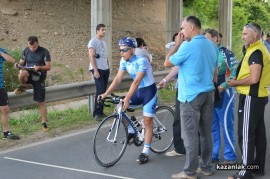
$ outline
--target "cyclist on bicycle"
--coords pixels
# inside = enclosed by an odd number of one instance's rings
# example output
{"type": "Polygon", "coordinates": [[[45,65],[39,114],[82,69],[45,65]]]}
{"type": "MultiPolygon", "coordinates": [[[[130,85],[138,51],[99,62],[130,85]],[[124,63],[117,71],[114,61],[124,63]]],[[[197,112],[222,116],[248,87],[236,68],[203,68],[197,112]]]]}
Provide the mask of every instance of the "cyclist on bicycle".
{"type": "MultiPolygon", "coordinates": [[[[143,113],[145,130],[145,134],[144,147],[142,152],[137,160],[140,164],[147,163],[149,154],[153,133],[153,118],[155,114],[157,101],[157,90],[155,82],[153,75],[152,67],[150,63],[146,57],[141,56],[137,56],[134,54],[137,43],[135,38],[129,37],[124,37],[120,39],[119,43],[121,58],[119,70],[113,81],[105,93],[100,95],[103,100],[119,85],[126,70],[133,79],[133,81],[128,92],[123,100],[123,110],[125,110],[131,105],[143,105],[143,113]]],[[[135,132],[131,126],[128,126],[128,132],[129,134],[128,141],[135,137],[135,132]]]]}

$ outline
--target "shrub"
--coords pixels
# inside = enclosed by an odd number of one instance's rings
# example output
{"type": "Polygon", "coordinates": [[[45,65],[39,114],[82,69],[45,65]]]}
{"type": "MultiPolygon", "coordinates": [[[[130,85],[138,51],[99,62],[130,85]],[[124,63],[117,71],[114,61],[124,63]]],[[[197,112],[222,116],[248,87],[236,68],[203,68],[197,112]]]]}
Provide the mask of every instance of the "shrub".
{"type": "MultiPolygon", "coordinates": [[[[5,87],[8,92],[13,91],[20,83],[18,77],[18,70],[13,67],[13,64],[9,63],[3,63],[3,73],[4,77],[5,87]]],[[[9,55],[10,55],[18,62],[20,58],[20,52],[17,50],[10,50],[12,51],[8,51],[9,55]]]]}

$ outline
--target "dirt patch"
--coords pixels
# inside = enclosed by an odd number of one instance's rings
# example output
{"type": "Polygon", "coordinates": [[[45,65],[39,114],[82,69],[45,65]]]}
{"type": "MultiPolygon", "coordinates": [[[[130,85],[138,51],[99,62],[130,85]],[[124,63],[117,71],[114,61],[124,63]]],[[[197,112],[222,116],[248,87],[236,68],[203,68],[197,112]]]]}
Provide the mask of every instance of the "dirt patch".
{"type": "MultiPolygon", "coordinates": [[[[48,74],[47,82],[48,86],[90,80],[90,74],[88,70],[89,61],[87,45],[90,38],[91,12],[90,14],[91,5],[90,0],[47,0],[43,1],[39,0],[0,0],[0,46],[9,50],[14,49],[21,51],[26,47],[26,40],[28,36],[35,35],[39,37],[40,41],[40,45],[45,47],[51,52],[52,60],[52,69],[48,74]]],[[[159,64],[154,71],[164,69],[163,65],[165,50],[165,27],[166,1],[160,0],[118,0],[112,2],[112,76],[118,70],[120,56],[117,44],[120,38],[127,35],[144,38],[150,49],[155,61],[159,64]]]]}

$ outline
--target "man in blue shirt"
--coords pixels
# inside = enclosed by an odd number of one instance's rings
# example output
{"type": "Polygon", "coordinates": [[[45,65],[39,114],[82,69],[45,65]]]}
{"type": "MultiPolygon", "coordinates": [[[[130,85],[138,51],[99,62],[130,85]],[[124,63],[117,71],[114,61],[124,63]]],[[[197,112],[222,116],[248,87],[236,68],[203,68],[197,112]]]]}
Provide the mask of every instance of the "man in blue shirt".
{"type": "Polygon", "coordinates": [[[179,66],[178,79],[178,90],[178,99],[180,102],[180,111],[182,131],[184,143],[186,150],[186,163],[184,167],[184,171],[177,174],[172,175],[172,178],[178,179],[185,178],[197,178],[197,173],[205,175],[212,175],[211,164],[212,152],[213,146],[211,129],[212,131],[212,114],[214,106],[214,85],[213,81],[217,81],[217,68],[218,50],[217,46],[204,36],[200,34],[201,28],[200,20],[194,16],[188,16],[182,21],[181,28],[181,33],[178,34],[174,48],[176,52],[171,56],[167,56],[164,64],[166,67],[179,66]],[[201,157],[202,161],[199,166],[198,149],[199,145],[198,132],[200,133],[201,149],[201,157]],[[188,43],[181,44],[184,40],[188,41],[188,43]]]}

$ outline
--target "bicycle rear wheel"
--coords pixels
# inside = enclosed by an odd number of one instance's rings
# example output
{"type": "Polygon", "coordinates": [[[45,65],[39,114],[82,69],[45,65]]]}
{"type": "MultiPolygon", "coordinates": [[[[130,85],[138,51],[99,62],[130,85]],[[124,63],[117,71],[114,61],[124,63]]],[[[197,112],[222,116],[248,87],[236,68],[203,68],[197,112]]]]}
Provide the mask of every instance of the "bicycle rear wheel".
{"type": "Polygon", "coordinates": [[[93,149],[95,158],[98,164],[104,167],[108,167],[112,166],[119,161],[122,156],[124,153],[127,146],[127,137],[128,135],[127,130],[123,123],[121,122],[120,121],[117,115],[111,115],[104,119],[99,126],[96,131],[94,136],[93,149]]]}
{"type": "Polygon", "coordinates": [[[174,112],[171,107],[165,106],[160,106],[156,108],[156,114],[153,120],[153,136],[150,150],[155,153],[163,153],[171,147],[173,143],[173,130],[172,128],[174,120],[174,112]]]}

